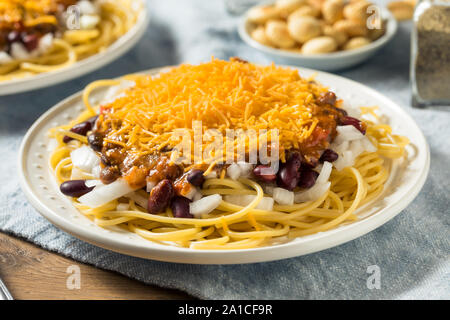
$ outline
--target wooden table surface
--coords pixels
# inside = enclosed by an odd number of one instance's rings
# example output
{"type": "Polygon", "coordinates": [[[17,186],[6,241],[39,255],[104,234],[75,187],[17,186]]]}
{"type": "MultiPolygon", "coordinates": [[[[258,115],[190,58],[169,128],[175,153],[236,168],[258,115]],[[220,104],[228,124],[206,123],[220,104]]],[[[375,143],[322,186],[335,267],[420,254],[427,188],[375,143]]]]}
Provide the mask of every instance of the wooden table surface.
{"type": "Polygon", "coordinates": [[[154,300],[161,299],[194,299],[188,295],[180,291],[165,289],[154,286],[147,285],[123,276],[117,273],[103,270],[70,259],[42,249],[34,245],[0,232],[0,277],[8,288],[15,299],[150,299],[154,300]],[[68,289],[66,283],[71,274],[66,271],[73,264],[80,268],[81,282],[80,289],[68,289]]]}

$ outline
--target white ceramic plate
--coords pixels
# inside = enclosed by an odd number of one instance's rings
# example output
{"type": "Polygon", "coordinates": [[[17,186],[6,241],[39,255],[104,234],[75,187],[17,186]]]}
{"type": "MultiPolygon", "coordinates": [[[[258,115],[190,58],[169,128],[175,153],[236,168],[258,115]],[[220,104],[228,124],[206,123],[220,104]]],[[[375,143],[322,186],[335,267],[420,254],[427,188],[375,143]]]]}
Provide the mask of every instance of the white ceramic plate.
{"type": "Polygon", "coordinates": [[[307,55],[274,48],[262,44],[251,38],[250,33],[253,29],[254,25],[248,21],[247,15],[244,15],[238,27],[238,32],[242,40],[251,46],[267,55],[278,64],[294,65],[304,67],[317,69],[327,71],[332,71],[344,69],[358,64],[366,60],[371,57],[391,40],[397,31],[398,26],[396,20],[386,8],[379,7],[381,16],[386,22],[386,32],[383,36],[371,43],[363,47],[357,49],[345,51],[339,51],[325,54],[307,55]]]}
{"type": "Polygon", "coordinates": [[[123,55],[134,46],[145,33],[149,20],[149,14],[144,0],[143,8],[140,12],[136,23],[128,32],[117,40],[104,51],[77,62],[71,66],[54,71],[39,74],[26,78],[0,82],[0,96],[28,91],[49,86],[73,79],[98,69],[109,63],[123,55]]]}
{"type": "MultiPolygon", "coordinates": [[[[49,128],[66,123],[84,109],[81,99],[81,92],[73,95],[52,108],[39,118],[29,130],[22,143],[19,156],[19,174],[21,186],[32,205],[46,218],[61,229],[81,239],[98,246],[125,254],[145,258],[173,262],[203,264],[231,264],[269,261],[303,255],[336,246],[361,236],[385,223],[403,210],[416,196],[424,184],[429,168],[429,148],[422,133],[414,121],[403,109],[381,94],[361,84],[335,75],[308,69],[299,69],[302,76],[317,74],[317,80],[328,86],[349,104],[355,106],[369,106],[378,105],[383,114],[387,116],[394,131],[405,135],[412,141],[412,147],[408,148],[409,157],[407,162],[402,165],[394,165],[390,181],[381,199],[358,211],[360,220],[328,231],[296,239],[287,243],[262,248],[226,251],[220,250],[196,250],[168,246],[153,243],[129,232],[118,229],[105,229],[97,226],[73,207],[69,199],[61,194],[48,165],[49,153],[47,149],[49,140],[47,134],[49,128]]],[[[97,99],[105,92],[99,91],[92,98],[97,99]]],[[[157,73],[159,69],[152,69],[148,73],[157,73]]]]}

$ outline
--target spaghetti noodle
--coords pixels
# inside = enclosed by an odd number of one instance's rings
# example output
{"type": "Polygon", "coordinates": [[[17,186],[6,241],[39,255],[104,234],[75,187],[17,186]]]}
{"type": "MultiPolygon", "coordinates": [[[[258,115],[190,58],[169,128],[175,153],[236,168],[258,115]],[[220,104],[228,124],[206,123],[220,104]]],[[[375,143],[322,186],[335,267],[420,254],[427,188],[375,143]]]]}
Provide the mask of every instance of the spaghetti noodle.
{"type": "Polygon", "coordinates": [[[136,0],[91,0],[28,0],[24,1],[14,0],[0,0],[0,81],[4,81],[26,77],[41,73],[53,71],[72,65],[76,62],[103,51],[129,30],[135,24],[139,8],[136,7],[136,0]]]}
{"type": "MultiPolygon", "coordinates": [[[[408,138],[393,134],[389,125],[381,123],[375,107],[360,108],[364,121],[349,116],[343,108],[343,101],[312,79],[301,78],[296,70],[274,66],[262,67],[236,59],[227,62],[214,59],[198,66],[182,65],[156,76],[130,75],[121,80],[103,80],[89,85],[84,92],[85,111],[69,124],[51,129],[50,136],[55,139],[57,146],[50,157],[50,165],[64,194],[73,196],[73,205],[100,226],[123,228],[153,242],[197,249],[240,249],[264,246],[331,229],[359,219],[355,210],[379,197],[390,174],[390,160],[403,157],[408,138]],[[230,140],[232,146],[245,146],[245,159],[238,163],[236,151],[225,152],[219,157],[208,149],[208,144],[203,141],[197,145],[206,157],[199,160],[192,150],[193,163],[176,162],[174,154],[185,160],[187,155],[177,148],[176,129],[184,129],[185,136],[194,137],[194,121],[202,121],[203,130],[215,128],[219,133],[229,129],[279,129],[279,171],[264,175],[260,174],[261,158],[254,164],[250,164],[251,138],[230,140]],[[91,92],[102,86],[111,87],[107,96],[99,105],[91,105],[91,92]],[[229,164],[223,160],[231,154],[235,162],[229,164]],[[75,180],[81,188],[76,189],[75,180]]],[[[273,144],[275,136],[267,135],[270,154],[274,153],[273,144]]]]}

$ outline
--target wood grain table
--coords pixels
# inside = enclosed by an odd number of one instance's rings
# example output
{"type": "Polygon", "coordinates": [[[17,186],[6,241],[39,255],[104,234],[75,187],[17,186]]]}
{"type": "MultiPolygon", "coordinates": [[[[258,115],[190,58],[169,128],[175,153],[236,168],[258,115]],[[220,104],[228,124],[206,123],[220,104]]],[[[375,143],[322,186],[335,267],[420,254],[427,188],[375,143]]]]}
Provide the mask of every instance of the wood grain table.
{"type": "Polygon", "coordinates": [[[24,241],[0,232],[0,277],[6,285],[15,299],[150,299],[154,300],[161,299],[194,299],[188,295],[180,291],[165,289],[154,286],[147,285],[123,276],[117,273],[103,270],[52,253],[24,241]],[[74,264],[80,268],[81,280],[80,289],[68,289],[66,284],[69,276],[67,269],[74,264]]]}

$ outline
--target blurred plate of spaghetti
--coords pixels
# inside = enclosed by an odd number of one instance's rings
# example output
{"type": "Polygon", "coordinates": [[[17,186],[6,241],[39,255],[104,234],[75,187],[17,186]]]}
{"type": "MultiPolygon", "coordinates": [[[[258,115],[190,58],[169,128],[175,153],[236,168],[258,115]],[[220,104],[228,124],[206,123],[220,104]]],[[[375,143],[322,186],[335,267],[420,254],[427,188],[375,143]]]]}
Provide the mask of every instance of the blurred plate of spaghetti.
{"type": "Polygon", "coordinates": [[[149,18],[145,2],[141,0],[100,1],[96,0],[36,0],[24,2],[2,0],[0,10],[2,14],[0,21],[0,95],[7,95],[41,88],[60,83],[75,78],[102,67],[123,55],[134,46],[143,35],[148,24],[149,18]]]}

